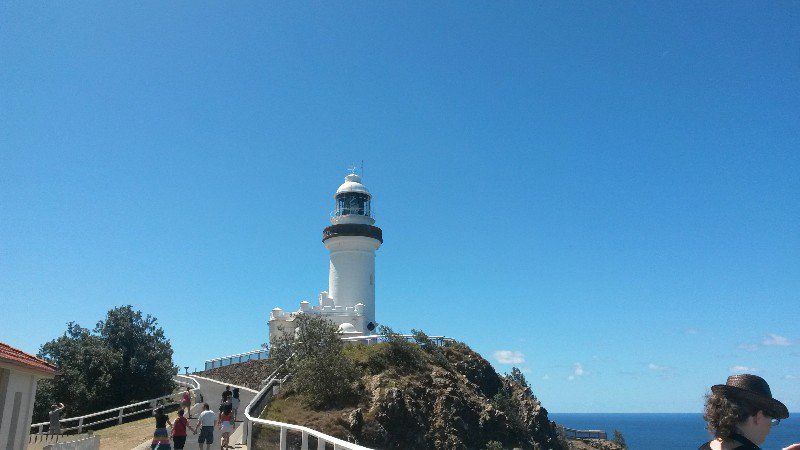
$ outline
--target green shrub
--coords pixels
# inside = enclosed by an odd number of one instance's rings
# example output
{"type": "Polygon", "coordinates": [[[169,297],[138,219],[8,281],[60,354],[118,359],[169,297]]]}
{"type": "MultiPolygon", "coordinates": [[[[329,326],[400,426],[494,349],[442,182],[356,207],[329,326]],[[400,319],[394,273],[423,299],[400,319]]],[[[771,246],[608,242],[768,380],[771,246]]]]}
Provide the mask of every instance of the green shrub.
{"type": "Polygon", "coordinates": [[[420,330],[412,329],[411,332],[414,339],[423,351],[429,355],[433,363],[441,367],[449,370],[451,369],[451,365],[444,352],[441,347],[431,340],[427,334],[420,330]]]}
{"type": "Polygon", "coordinates": [[[406,373],[418,370],[425,366],[425,362],[424,355],[419,346],[413,343],[407,341],[405,337],[395,332],[387,326],[379,326],[379,333],[384,336],[387,346],[387,356],[390,364],[400,371],[406,373]]]}

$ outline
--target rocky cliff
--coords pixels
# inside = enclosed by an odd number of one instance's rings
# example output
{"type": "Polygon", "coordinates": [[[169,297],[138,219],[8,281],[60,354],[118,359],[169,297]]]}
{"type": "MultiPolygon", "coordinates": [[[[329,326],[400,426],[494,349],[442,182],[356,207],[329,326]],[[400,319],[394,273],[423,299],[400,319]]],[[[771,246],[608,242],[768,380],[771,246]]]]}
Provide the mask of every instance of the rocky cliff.
{"type": "MultiPolygon", "coordinates": [[[[347,407],[324,411],[303,411],[302,422],[334,436],[356,442],[367,447],[385,449],[483,449],[493,441],[504,448],[545,449],[559,450],[565,448],[565,442],[559,440],[555,424],[549,421],[546,409],[541,406],[526,385],[522,385],[510,377],[498,375],[489,362],[463,344],[455,344],[444,347],[428,346],[414,346],[417,350],[394,351],[389,344],[346,348],[344,353],[359,370],[360,376],[355,396],[347,407]]],[[[265,417],[275,420],[296,422],[289,412],[301,409],[295,403],[302,402],[302,395],[289,389],[265,411],[265,417]]]]}
{"type": "MultiPolygon", "coordinates": [[[[352,390],[353,394],[335,407],[317,410],[308,407],[303,394],[289,385],[265,410],[261,417],[284,422],[301,424],[333,436],[375,449],[438,449],[442,450],[504,448],[565,450],[571,448],[602,448],[616,450],[620,448],[608,441],[592,443],[565,440],[559,437],[556,425],[549,420],[547,411],[535,397],[521,373],[500,376],[488,361],[465,345],[458,343],[441,347],[423,341],[421,345],[411,344],[387,343],[370,346],[359,345],[345,348],[343,355],[356,370],[357,376],[352,390]]],[[[205,376],[257,389],[259,384],[275,367],[271,361],[253,361],[203,372],[205,376]]],[[[266,448],[277,442],[268,430],[263,430],[266,448]]]]}
{"type": "Polygon", "coordinates": [[[548,419],[546,410],[533,398],[528,389],[498,375],[484,358],[464,347],[443,348],[451,367],[443,367],[431,364],[419,373],[398,378],[391,370],[365,378],[368,399],[361,407],[364,417],[363,424],[349,430],[357,441],[374,448],[454,449],[470,449],[485,448],[488,442],[495,441],[502,443],[504,447],[539,448],[561,449],[555,427],[548,419]]]}

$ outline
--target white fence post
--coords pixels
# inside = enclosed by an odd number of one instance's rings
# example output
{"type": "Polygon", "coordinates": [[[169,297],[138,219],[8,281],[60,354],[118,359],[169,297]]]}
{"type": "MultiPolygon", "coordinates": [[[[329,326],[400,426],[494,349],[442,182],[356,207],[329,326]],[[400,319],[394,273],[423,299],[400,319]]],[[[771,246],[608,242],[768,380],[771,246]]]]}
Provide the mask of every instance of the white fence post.
{"type": "Polygon", "coordinates": [[[78,434],[81,434],[82,432],[84,419],[82,416],[79,420],[78,427],[78,434]]]}
{"type": "Polygon", "coordinates": [[[321,437],[317,436],[318,443],[317,446],[317,450],[325,450],[326,448],[326,443],[321,437]]]}
{"type": "Polygon", "coordinates": [[[122,424],[123,422],[123,414],[124,408],[120,408],[118,415],[118,424],[122,424]]]}
{"type": "Polygon", "coordinates": [[[287,450],[287,428],[282,426],[281,428],[280,426],[280,450],[287,450]]]}
{"type": "Polygon", "coordinates": [[[302,437],[301,450],[308,450],[308,434],[306,431],[302,431],[302,437]]]}

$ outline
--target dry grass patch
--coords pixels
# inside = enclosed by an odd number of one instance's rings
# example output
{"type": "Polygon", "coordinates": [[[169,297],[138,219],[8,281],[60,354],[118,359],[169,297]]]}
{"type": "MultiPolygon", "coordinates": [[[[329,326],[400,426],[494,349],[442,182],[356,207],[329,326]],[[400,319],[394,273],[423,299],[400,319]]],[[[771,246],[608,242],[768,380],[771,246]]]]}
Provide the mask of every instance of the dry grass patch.
{"type": "MultiPolygon", "coordinates": [[[[128,450],[136,447],[144,442],[152,439],[152,435],[156,424],[151,416],[146,418],[94,431],[94,435],[100,436],[100,444],[102,449],[123,449],[128,450]]],[[[32,443],[27,446],[27,450],[41,450],[47,445],[53,444],[55,441],[47,441],[43,442],[32,443]]],[[[58,442],[68,442],[89,436],[85,433],[80,435],[67,435],[60,438],[58,442]]]]}
{"type": "Polygon", "coordinates": [[[315,411],[306,407],[298,395],[278,396],[271,401],[261,417],[265,419],[305,426],[345,440],[349,433],[346,418],[355,408],[351,407],[321,411],[315,411]]]}
{"type": "Polygon", "coordinates": [[[142,419],[130,422],[96,431],[95,434],[100,436],[101,449],[130,449],[137,446],[146,440],[152,439],[152,435],[155,428],[155,422],[153,417],[149,417],[142,419]]]}

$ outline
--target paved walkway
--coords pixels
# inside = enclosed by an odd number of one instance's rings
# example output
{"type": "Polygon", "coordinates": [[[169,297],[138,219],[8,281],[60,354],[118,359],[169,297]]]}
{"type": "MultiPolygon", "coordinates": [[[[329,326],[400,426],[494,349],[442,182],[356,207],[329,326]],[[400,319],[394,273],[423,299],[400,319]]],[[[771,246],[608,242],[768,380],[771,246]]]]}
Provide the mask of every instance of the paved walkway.
{"type": "MultiPolygon", "coordinates": [[[[210,379],[201,377],[189,376],[187,378],[194,378],[200,385],[200,391],[203,397],[203,401],[209,404],[211,410],[217,413],[226,384],[210,379]]],[[[241,444],[242,436],[242,421],[244,417],[244,410],[246,406],[255,396],[256,392],[250,389],[240,387],[240,405],[236,422],[236,427],[230,438],[230,445],[234,448],[240,450],[246,449],[246,446],[241,444]]],[[[194,428],[197,424],[197,417],[203,409],[203,404],[198,402],[192,405],[191,412],[192,419],[189,419],[189,425],[194,428]]],[[[194,435],[189,429],[185,450],[201,450],[197,440],[198,435],[194,435]]],[[[211,449],[218,450],[220,443],[220,436],[219,429],[215,428],[214,434],[215,442],[211,445],[211,449]]],[[[150,444],[153,437],[149,437],[133,450],[146,450],[150,449],[150,444]]],[[[176,413],[169,413],[170,421],[174,420],[177,415],[176,413]]],[[[184,379],[188,376],[178,375],[184,379]]],[[[236,386],[231,385],[231,390],[236,386]]]]}

